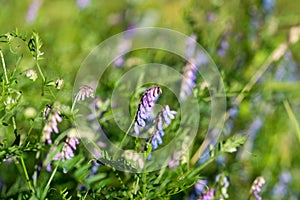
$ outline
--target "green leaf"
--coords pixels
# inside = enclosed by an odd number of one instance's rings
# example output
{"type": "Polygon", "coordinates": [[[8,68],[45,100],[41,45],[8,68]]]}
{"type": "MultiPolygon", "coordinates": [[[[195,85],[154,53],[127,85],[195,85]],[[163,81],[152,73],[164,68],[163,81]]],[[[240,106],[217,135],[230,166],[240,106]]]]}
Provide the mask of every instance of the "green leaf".
{"type": "Polygon", "coordinates": [[[247,139],[247,136],[245,135],[235,135],[226,140],[224,144],[222,145],[221,146],[221,150],[222,152],[231,153],[237,151],[237,148],[243,144],[244,144],[247,139]]]}

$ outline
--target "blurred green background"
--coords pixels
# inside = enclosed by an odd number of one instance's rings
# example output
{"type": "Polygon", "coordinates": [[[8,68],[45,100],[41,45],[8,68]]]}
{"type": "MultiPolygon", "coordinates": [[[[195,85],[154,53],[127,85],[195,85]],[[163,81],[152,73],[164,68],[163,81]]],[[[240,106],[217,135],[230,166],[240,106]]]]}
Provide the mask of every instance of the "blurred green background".
{"type": "MultiPolygon", "coordinates": [[[[73,81],[80,64],[92,49],[107,38],[125,30],[131,25],[138,27],[157,26],[173,29],[188,35],[195,34],[199,43],[206,49],[216,63],[223,77],[226,88],[228,104],[228,110],[232,108],[238,110],[237,116],[232,117],[225,123],[223,138],[239,133],[249,133],[248,141],[238,153],[225,157],[220,158],[213,167],[206,169],[205,174],[211,176],[222,171],[226,171],[230,178],[230,199],[238,199],[239,195],[248,193],[251,183],[257,176],[265,176],[264,199],[300,199],[300,131],[299,127],[300,115],[300,73],[299,69],[300,57],[300,41],[296,38],[294,43],[286,42],[299,35],[297,27],[300,22],[300,5],[297,1],[285,0],[233,0],[229,1],[221,0],[204,1],[196,0],[185,1],[181,0],[174,1],[168,0],[152,1],[140,0],[115,0],[107,1],[97,0],[65,1],[55,0],[51,1],[41,0],[25,1],[11,0],[0,0],[0,34],[4,34],[17,28],[20,32],[29,33],[34,30],[39,34],[43,41],[43,49],[46,59],[41,62],[42,69],[52,78],[62,76],[65,81],[65,92],[60,94],[58,98],[65,102],[71,102],[73,81]],[[234,100],[254,76],[258,79],[250,90],[243,93],[243,100],[239,106],[234,106],[234,100]],[[287,48],[278,59],[269,59],[273,52],[281,44],[287,44],[287,48]],[[264,66],[268,60],[271,60],[261,77],[257,74],[264,66]],[[296,31],[290,32],[293,26],[296,31]]],[[[12,62],[7,58],[8,69],[12,62]]],[[[24,68],[31,64],[24,62],[24,68]]]]}

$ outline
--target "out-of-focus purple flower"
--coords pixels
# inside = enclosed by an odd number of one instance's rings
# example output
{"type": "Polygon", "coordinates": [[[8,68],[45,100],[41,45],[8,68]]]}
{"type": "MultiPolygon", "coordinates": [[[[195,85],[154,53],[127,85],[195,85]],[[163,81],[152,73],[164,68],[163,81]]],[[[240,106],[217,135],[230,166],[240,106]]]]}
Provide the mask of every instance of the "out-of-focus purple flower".
{"type": "Polygon", "coordinates": [[[196,43],[196,39],[197,39],[195,34],[193,34],[187,39],[186,44],[187,47],[186,52],[186,59],[188,60],[194,57],[195,50],[197,42],[196,43]]]}
{"type": "Polygon", "coordinates": [[[262,0],[262,6],[264,10],[267,14],[269,14],[274,10],[275,4],[275,0],[262,0]]]}
{"type": "Polygon", "coordinates": [[[128,52],[129,52],[132,46],[132,38],[134,37],[135,33],[135,25],[130,25],[127,29],[127,30],[128,31],[124,32],[124,36],[122,41],[118,46],[118,55],[120,55],[120,56],[116,58],[113,62],[113,63],[116,67],[120,67],[125,63],[125,59],[124,55],[128,52]]]}
{"type": "MultiPolygon", "coordinates": [[[[77,137],[77,132],[75,128],[69,129],[68,136],[65,141],[62,149],[60,153],[59,151],[52,159],[53,161],[58,160],[62,160],[63,162],[66,160],[68,160],[74,157],[74,151],[75,151],[77,147],[75,146],[79,144],[79,140],[77,137]]],[[[52,170],[50,161],[46,167],[46,170],[49,172],[53,171],[52,170]]],[[[50,151],[50,152],[54,152],[57,151],[57,147],[55,145],[50,151]]],[[[66,171],[64,167],[64,171],[66,174],[66,171]]]]}
{"type": "Polygon", "coordinates": [[[219,188],[220,186],[220,195],[219,199],[222,200],[229,198],[228,191],[227,192],[230,183],[229,182],[229,178],[223,174],[218,174],[216,177],[216,183],[217,181],[219,188]]]}
{"type": "Polygon", "coordinates": [[[299,80],[299,72],[298,65],[295,61],[291,52],[289,50],[284,56],[282,60],[280,60],[276,71],[274,75],[274,79],[277,81],[282,82],[294,82],[298,80],[299,80]]]}
{"type": "Polygon", "coordinates": [[[216,18],[216,14],[212,12],[208,12],[206,15],[206,18],[207,22],[211,23],[214,22],[215,22],[216,18]]]}
{"type": "Polygon", "coordinates": [[[195,86],[196,85],[195,81],[196,81],[197,68],[194,63],[194,62],[190,63],[186,63],[188,64],[184,67],[183,76],[184,77],[182,81],[180,93],[180,99],[183,100],[188,96],[189,96],[192,94],[192,90],[195,86]]]}
{"type": "Polygon", "coordinates": [[[257,133],[261,128],[263,124],[262,119],[261,121],[260,117],[256,117],[252,123],[251,124],[249,128],[249,133],[248,133],[251,138],[252,136],[252,138],[256,136],[257,133]]]}
{"type": "Polygon", "coordinates": [[[213,200],[215,191],[214,190],[212,187],[211,189],[210,189],[203,193],[201,195],[198,199],[199,200],[213,200]]]}
{"type": "Polygon", "coordinates": [[[83,9],[87,7],[90,3],[90,0],[77,0],[76,2],[78,7],[81,9],[83,9]]]}
{"type": "Polygon", "coordinates": [[[161,88],[157,86],[154,86],[146,90],[146,92],[144,93],[138,106],[138,109],[136,115],[134,127],[134,131],[135,135],[139,135],[139,126],[141,127],[145,127],[148,121],[149,122],[150,121],[152,108],[162,93],[162,89],[161,88]]]}
{"type": "Polygon", "coordinates": [[[225,125],[225,128],[223,130],[224,135],[229,135],[234,127],[234,119],[238,116],[239,110],[240,109],[236,106],[231,107],[228,111],[227,110],[229,117],[230,118],[226,121],[225,125]]]}
{"type": "Polygon", "coordinates": [[[198,180],[193,189],[190,196],[189,195],[188,200],[194,200],[203,192],[204,192],[207,187],[208,181],[206,180],[198,180]]]}
{"type": "Polygon", "coordinates": [[[53,109],[55,110],[51,111],[51,107],[47,106],[44,110],[44,119],[46,119],[46,123],[43,129],[42,133],[42,141],[47,142],[48,144],[52,144],[51,135],[52,132],[59,133],[58,126],[57,128],[58,122],[62,122],[62,117],[61,119],[60,113],[58,108],[58,104],[56,104],[56,105],[53,109]]]}
{"type": "Polygon", "coordinates": [[[31,178],[36,180],[39,176],[42,169],[42,164],[40,161],[35,167],[35,171],[32,176],[33,177],[31,178]]]}
{"type": "Polygon", "coordinates": [[[192,34],[187,40],[186,43],[187,47],[186,52],[186,56],[185,56],[188,61],[183,70],[183,77],[181,85],[180,96],[180,100],[184,100],[189,96],[192,94],[192,90],[195,86],[196,85],[197,71],[199,67],[208,63],[208,60],[204,52],[200,51],[196,51],[197,42],[196,41],[196,35],[192,34]]]}
{"type": "Polygon", "coordinates": [[[61,154],[62,161],[67,160],[68,160],[74,157],[74,152],[72,152],[76,150],[76,145],[79,144],[79,141],[77,137],[68,137],[66,140],[63,148],[61,154]]]}
{"type": "Polygon", "coordinates": [[[220,57],[225,57],[226,55],[226,53],[229,47],[229,44],[227,40],[227,36],[228,35],[224,34],[221,39],[221,41],[218,48],[217,52],[220,57]]]}
{"type": "Polygon", "coordinates": [[[279,180],[277,184],[276,184],[272,190],[272,199],[283,199],[289,195],[288,192],[288,186],[292,179],[292,177],[289,171],[283,171],[279,176],[279,180]]]}
{"type": "Polygon", "coordinates": [[[89,116],[88,114],[88,120],[90,120],[90,121],[102,116],[105,111],[106,111],[109,105],[109,100],[104,101],[101,99],[97,97],[93,100],[93,101],[89,106],[92,112],[89,116]]]}
{"type": "Polygon", "coordinates": [[[101,164],[94,160],[92,161],[92,165],[90,169],[90,175],[89,173],[88,178],[92,177],[99,172],[98,171],[98,170],[101,165],[101,164]]]}
{"type": "Polygon", "coordinates": [[[86,97],[87,98],[94,98],[94,89],[92,87],[85,85],[84,85],[80,87],[79,91],[76,96],[75,101],[84,101],[86,97]]]}
{"type": "Polygon", "coordinates": [[[197,72],[199,67],[203,65],[207,64],[208,60],[205,54],[201,51],[196,53],[195,57],[189,59],[183,70],[183,77],[181,85],[180,95],[180,100],[184,100],[193,93],[192,92],[193,89],[196,85],[197,72]]]}
{"type": "Polygon", "coordinates": [[[34,22],[35,20],[39,9],[42,4],[43,1],[41,0],[32,0],[31,4],[30,4],[28,9],[27,11],[26,18],[26,22],[29,23],[29,24],[34,22]]]}
{"type": "Polygon", "coordinates": [[[233,107],[228,110],[229,116],[229,117],[233,119],[237,117],[238,115],[239,110],[237,106],[235,106],[233,107]]]}
{"type": "Polygon", "coordinates": [[[172,169],[180,165],[180,159],[182,155],[182,151],[180,151],[172,153],[171,159],[168,164],[169,168],[172,169]]]}
{"type": "Polygon", "coordinates": [[[257,177],[254,181],[251,187],[251,189],[250,193],[252,193],[257,200],[262,200],[262,197],[258,195],[260,194],[257,193],[261,192],[262,185],[266,184],[265,183],[265,179],[262,177],[257,177]]]}

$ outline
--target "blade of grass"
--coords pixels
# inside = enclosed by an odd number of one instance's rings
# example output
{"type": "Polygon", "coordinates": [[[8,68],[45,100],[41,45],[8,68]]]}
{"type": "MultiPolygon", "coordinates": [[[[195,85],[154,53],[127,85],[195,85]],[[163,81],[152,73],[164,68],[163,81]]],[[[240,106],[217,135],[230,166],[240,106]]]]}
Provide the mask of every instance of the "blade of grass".
{"type": "Polygon", "coordinates": [[[296,135],[298,139],[298,140],[300,144],[300,129],[299,124],[293,111],[292,110],[292,109],[288,101],[286,99],[283,103],[287,113],[296,131],[296,135]]]}

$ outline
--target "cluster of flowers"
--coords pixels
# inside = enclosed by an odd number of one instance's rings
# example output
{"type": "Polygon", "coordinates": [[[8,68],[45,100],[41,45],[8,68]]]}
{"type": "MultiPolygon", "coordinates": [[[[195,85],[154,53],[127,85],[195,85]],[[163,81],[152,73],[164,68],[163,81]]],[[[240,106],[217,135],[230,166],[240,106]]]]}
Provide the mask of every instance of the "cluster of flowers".
{"type": "MultiPolygon", "coordinates": [[[[60,160],[64,162],[66,160],[68,160],[74,157],[74,152],[76,149],[76,145],[80,144],[79,143],[79,139],[77,137],[76,129],[74,128],[73,128],[69,130],[68,135],[63,145],[62,150],[55,155],[55,156],[51,159],[55,161],[60,160]]],[[[52,171],[51,164],[52,163],[48,163],[47,167],[46,168],[48,172],[52,171]]],[[[57,147],[56,146],[52,148],[50,152],[52,152],[56,151],[57,147]]],[[[64,171],[65,172],[66,172],[65,168],[64,171]]]]}
{"type": "Polygon", "coordinates": [[[42,140],[47,143],[50,144],[52,144],[51,135],[52,132],[59,133],[58,126],[57,128],[58,122],[62,122],[62,119],[59,110],[59,104],[57,103],[54,105],[47,105],[43,112],[43,117],[46,121],[45,125],[43,129],[42,140]]]}
{"type": "Polygon", "coordinates": [[[260,194],[257,193],[261,192],[262,185],[266,184],[265,183],[265,179],[262,177],[257,177],[254,181],[251,188],[250,193],[251,195],[252,193],[257,200],[262,200],[262,197],[258,195],[260,194]]]}
{"type": "MultiPolygon", "coordinates": [[[[191,194],[188,199],[191,200],[209,200],[218,199],[222,200],[230,198],[229,197],[228,192],[228,188],[230,184],[229,182],[229,178],[223,174],[220,174],[216,176],[215,183],[216,183],[214,187],[210,188],[207,186],[208,182],[207,180],[198,180],[194,187],[191,194]]],[[[257,177],[253,183],[251,187],[249,199],[253,195],[257,200],[261,200],[263,198],[257,193],[261,192],[262,185],[266,182],[265,181],[263,177],[257,177]]]]}
{"type": "Polygon", "coordinates": [[[216,176],[215,183],[216,183],[215,187],[210,188],[207,186],[208,182],[207,180],[198,180],[194,187],[194,188],[189,198],[189,200],[196,200],[194,199],[201,200],[211,200],[217,197],[216,196],[217,191],[219,191],[218,193],[219,195],[218,196],[220,200],[228,199],[229,197],[227,190],[228,190],[229,184],[229,178],[223,174],[219,174],[216,176]]]}
{"type": "MultiPolygon", "coordinates": [[[[46,121],[43,131],[42,140],[48,144],[52,144],[51,135],[52,132],[59,133],[58,124],[58,122],[62,122],[61,113],[60,115],[59,107],[59,103],[55,103],[54,105],[47,105],[43,112],[43,116],[46,121]]],[[[76,128],[72,128],[68,130],[68,132],[67,137],[65,141],[61,151],[56,154],[52,159],[53,160],[59,160],[63,161],[68,160],[74,157],[74,152],[76,149],[76,145],[80,144],[79,143],[79,140],[77,136],[76,128]]],[[[74,108],[75,104],[79,101],[83,101],[87,98],[93,98],[94,96],[94,89],[88,86],[84,85],[82,86],[81,86],[78,93],[76,94],[74,102],[72,106],[72,111],[74,108]]],[[[48,163],[47,168],[48,171],[51,171],[51,163],[48,163]]],[[[57,147],[55,146],[49,151],[52,152],[56,151],[57,147]]]]}
{"type": "Polygon", "coordinates": [[[164,136],[164,132],[163,127],[164,129],[164,125],[170,125],[171,121],[171,119],[172,119],[176,118],[173,116],[178,113],[177,112],[169,109],[171,108],[167,105],[165,105],[160,112],[159,112],[154,120],[155,126],[155,130],[151,140],[152,150],[154,150],[158,148],[158,146],[162,144],[162,137],[164,136]]]}
{"type": "MultiPolygon", "coordinates": [[[[152,109],[159,97],[162,93],[162,89],[161,88],[157,86],[150,87],[152,88],[147,89],[145,93],[143,94],[137,110],[134,126],[134,134],[139,136],[140,132],[140,127],[145,127],[150,121],[152,122],[150,125],[155,128],[154,129],[149,139],[150,143],[151,141],[152,150],[154,150],[158,148],[158,146],[162,144],[162,138],[164,135],[164,126],[169,126],[171,122],[171,120],[175,118],[174,114],[177,114],[177,112],[170,109],[169,105],[167,105],[163,106],[162,110],[158,113],[154,119],[152,121],[152,109]]],[[[147,158],[150,159],[150,157],[147,158]]]]}
{"type": "Polygon", "coordinates": [[[159,97],[162,93],[162,89],[160,87],[156,86],[155,86],[146,90],[146,91],[142,96],[140,103],[139,103],[135,119],[134,128],[134,133],[135,135],[139,135],[140,131],[139,132],[139,127],[145,127],[147,123],[151,120],[152,108],[155,104],[159,97]]]}

